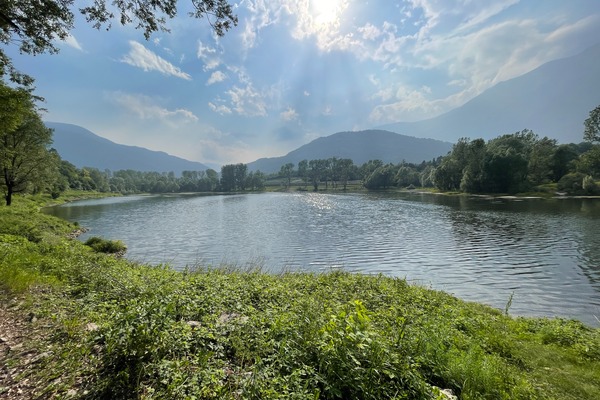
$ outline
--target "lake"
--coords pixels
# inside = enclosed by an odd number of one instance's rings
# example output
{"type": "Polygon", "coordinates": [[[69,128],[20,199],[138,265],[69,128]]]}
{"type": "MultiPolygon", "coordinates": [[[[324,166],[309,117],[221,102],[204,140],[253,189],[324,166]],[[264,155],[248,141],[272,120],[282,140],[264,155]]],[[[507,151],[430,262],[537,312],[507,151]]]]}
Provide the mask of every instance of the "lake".
{"type": "Polygon", "coordinates": [[[530,316],[559,316],[578,319],[592,326],[599,326],[600,308],[600,199],[502,199],[410,193],[330,194],[299,192],[206,196],[190,195],[134,196],[81,201],[47,209],[46,212],[80,224],[91,230],[80,238],[95,236],[123,240],[128,246],[127,258],[150,264],[167,263],[180,270],[187,266],[232,264],[244,268],[260,265],[265,271],[276,272],[285,270],[322,272],[340,268],[352,272],[400,277],[412,282],[452,293],[465,300],[481,302],[503,310],[513,293],[510,314],[530,316]]]}

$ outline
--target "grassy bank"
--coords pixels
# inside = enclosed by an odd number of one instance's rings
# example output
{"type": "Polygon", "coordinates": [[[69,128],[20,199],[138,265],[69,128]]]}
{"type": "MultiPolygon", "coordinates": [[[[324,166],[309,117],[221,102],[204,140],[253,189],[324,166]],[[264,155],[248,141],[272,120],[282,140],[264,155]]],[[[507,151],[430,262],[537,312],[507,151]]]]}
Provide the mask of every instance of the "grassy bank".
{"type": "Polygon", "coordinates": [[[461,301],[445,293],[407,284],[405,280],[340,272],[323,274],[291,273],[272,275],[256,271],[198,268],[181,273],[162,267],[141,266],[94,250],[66,236],[75,226],[38,212],[39,203],[17,198],[14,207],[0,207],[0,292],[3,318],[29,334],[20,339],[3,338],[5,350],[0,353],[7,372],[0,373],[0,398],[70,398],[91,399],[135,398],[152,399],[444,399],[437,388],[450,389],[461,399],[597,399],[600,392],[600,332],[575,321],[513,318],[501,311],[461,301]],[[32,396],[18,397],[17,387],[32,396]]]}

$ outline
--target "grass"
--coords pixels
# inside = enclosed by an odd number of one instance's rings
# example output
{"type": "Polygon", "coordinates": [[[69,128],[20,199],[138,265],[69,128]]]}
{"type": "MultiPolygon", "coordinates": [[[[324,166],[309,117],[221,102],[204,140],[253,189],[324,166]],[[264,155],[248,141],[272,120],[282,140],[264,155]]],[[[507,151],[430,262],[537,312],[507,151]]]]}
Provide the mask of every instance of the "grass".
{"type": "MultiPolygon", "coordinates": [[[[167,399],[442,399],[435,387],[452,389],[460,399],[597,399],[600,392],[600,331],[571,320],[514,318],[500,311],[475,303],[467,303],[442,292],[408,284],[404,279],[336,272],[321,274],[297,273],[267,274],[257,270],[241,271],[234,268],[195,267],[179,273],[164,266],[150,267],[97,253],[78,241],[66,239],[66,234],[75,226],[37,212],[38,204],[17,198],[14,207],[0,207],[0,274],[4,301],[19,295],[27,299],[18,312],[24,315],[36,314],[33,324],[44,333],[27,344],[28,350],[44,354],[21,379],[36,381],[34,397],[65,397],[87,399],[167,399]]],[[[11,363],[19,363],[17,353],[11,363]]]]}

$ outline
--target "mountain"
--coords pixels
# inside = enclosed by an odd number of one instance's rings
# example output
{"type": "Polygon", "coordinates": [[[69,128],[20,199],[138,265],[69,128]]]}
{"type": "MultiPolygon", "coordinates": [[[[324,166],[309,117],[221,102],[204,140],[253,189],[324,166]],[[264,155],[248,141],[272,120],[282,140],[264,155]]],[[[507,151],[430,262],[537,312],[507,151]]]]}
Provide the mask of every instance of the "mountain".
{"type": "Polygon", "coordinates": [[[179,176],[183,170],[192,170],[197,171],[209,169],[204,164],[190,161],[158,151],[152,151],[141,147],[122,145],[96,135],[87,129],[76,125],[53,122],[45,122],[46,126],[54,130],[53,135],[54,142],[52,146],[57,150],[61,158],[70,162],[79,168],[84,167],[93,167],[102,170],[109,169],[113,171],[129,169],[139,171],[173,172],[179,176]]]}
{"type": "Polygon", "coordinates": [[[549,62],[519,77],[499,83],[463,105],[435,118],[409,123],[397,123],[385,125],[379,128],[413,136],[433,138],[454,142],[461,137],[490,139],[503,134],[512,133],[526,129],[531,129],[541,137],[546,136],[557,139],[561,143],[580,143],[583,139],[583,123],[593,109],[600,104],[600,43],[577,55],[549,62]]]}
{"type": "Polygon", "coordinates": [[[383,130],[367,130],[365,131],[341,132],[328,136],[318,138],[307,144],[300,147],[284,156],[271,158],[263,158],[248,164],[248,169],[252,171],[259,170],[266,173],[278,172],[283,164],[290,163],[297,165],[301,160],[325,159],[333,157],[352,159],[357,166],[373,159],[379,159],[385,162],[398,163],[404,160],[408,162],[419,163],[423,161],[428,161],[448,153],[452,147],[451,143],[436,140],[411,137],[383,130]]]}

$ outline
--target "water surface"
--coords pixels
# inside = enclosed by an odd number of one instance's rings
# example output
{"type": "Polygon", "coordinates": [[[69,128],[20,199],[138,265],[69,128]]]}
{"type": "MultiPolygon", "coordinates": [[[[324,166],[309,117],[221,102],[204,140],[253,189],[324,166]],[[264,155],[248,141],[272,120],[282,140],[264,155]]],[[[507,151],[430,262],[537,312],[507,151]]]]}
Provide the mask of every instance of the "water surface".
{"type": "Polygon", "coordinates": [[[295,270],[322,271],[339,268],[354,272],[395,276],[452,293],[464,299],[482,302],[503,309],[514,292],[510,313],[519,315],[574,317],[596,327],[600,316],[600,199],[541,199],[509,200],[413,194],[323,194],[310,192],[212,196],[183,195],[161,196],[136,196],[83,201],[52,208],[47,211],[91,229],[83,238],[92,235],[123,240],[128,246],[127,258],[153,264],[168,263],[178,268],[200,264],[235,264],[241,267],[259,264],[268,271],[295,270]]]}

